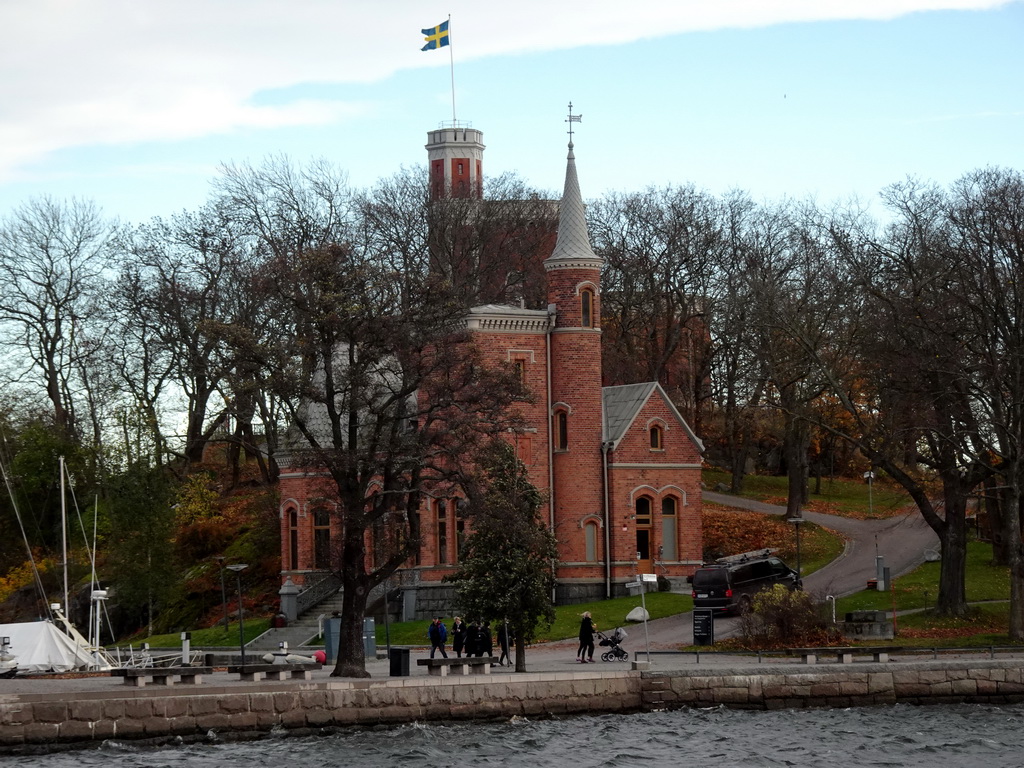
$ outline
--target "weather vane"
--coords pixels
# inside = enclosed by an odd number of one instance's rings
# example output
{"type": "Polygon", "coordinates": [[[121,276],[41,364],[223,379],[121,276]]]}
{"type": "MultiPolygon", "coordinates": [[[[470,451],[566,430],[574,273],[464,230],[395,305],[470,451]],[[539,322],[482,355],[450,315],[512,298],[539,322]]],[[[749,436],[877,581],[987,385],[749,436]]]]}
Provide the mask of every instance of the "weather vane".
{"type": "Polygon", "coordinates": [[[582,119],[582,114],[574,115],[572,113],[573,106],[571,102],[568,104],[569,114],[566,122],[569,123],[569,128],[568,132],[570,141],[571,144],[573,135],[572,123],[581,123],[582,119]]]}

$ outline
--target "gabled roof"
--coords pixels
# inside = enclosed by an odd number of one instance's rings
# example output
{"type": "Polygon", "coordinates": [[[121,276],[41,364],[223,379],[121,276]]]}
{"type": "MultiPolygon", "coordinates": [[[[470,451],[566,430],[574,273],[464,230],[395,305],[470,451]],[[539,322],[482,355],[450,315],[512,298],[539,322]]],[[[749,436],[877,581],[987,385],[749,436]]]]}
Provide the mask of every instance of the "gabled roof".
{"type": "Polygon", "coordinates": [[[606,387],[602,388],[604,441],[612,443],[612,450],[616,449],[643,408],[652,397],[656,395],[662,399],[676,420],[697,447],[700,452],[704,451],[703,443],[693,432],[658,382],[644,382],[644,383],[606,387]]]}

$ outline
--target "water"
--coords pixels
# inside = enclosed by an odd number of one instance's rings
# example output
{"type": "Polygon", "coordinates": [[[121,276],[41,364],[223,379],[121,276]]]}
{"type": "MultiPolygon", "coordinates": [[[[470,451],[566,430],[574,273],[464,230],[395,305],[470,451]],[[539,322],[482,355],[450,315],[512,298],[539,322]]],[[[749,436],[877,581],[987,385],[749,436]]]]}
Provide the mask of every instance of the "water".
{"type": "Polygon", "coordinates": [[[301,768],[415,768],[422,766],[508,766],[594,768],[622,768],[660,766],[741,767],[812,766],[816,768],[878,766],[906,768],[942,766],[1000,768],[1024,766],[1021,736],[1024,731],[1024,707],[973,705],[913,707],[899,706],[834,710],[737,711],[720,708],[639,714],[587,716],[533,721],[518,718],[502,723],[436,723],[362,729],[341,729],[324,736],[293,738],[278,734],[258,741],[196,744],[157,748],[108,742],[99,749],[47,755],[0,758],[5,766],[45,766],[49,768],[178,768],[227,768],[233,766],[281,766],[301,768]]]}

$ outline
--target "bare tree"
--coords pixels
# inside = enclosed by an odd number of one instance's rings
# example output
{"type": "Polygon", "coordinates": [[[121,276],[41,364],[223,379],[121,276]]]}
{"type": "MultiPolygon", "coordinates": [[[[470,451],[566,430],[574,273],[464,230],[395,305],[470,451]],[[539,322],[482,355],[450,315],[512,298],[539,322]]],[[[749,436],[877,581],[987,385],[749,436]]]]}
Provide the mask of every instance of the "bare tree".
{"type": "Polygon", "coordinates": [[[264,268],[265,286],[284,327],[275,344],[259,342],[262,336],[235,329],[236,357],[249,356],[287,411],[291,426],[286,442],[289,466],[321,481],[321,494],[337,499],[341,538],[337,567],[343,590],[342,627],[336,676],[366,676],[361,630],[369,593],[419,550],[419,508],[425,491],[460,481],[462,455],[473,446],[509,425],[503,410],[519,392],[513,374],[484,369],[456,323],[464,303],[447,280],[427,271],[426,213],[414,214],[391,204],[395,190],[386,186],[356,198],[349,194],[341,177],[321,164],[305,170],[274,164],[258,169],[229,169],[221,184],[226,206],[243,220],[272,256],[264,268]]]}
{"type": "Polygon", "coordinates": [[[5,287],[0,294],[0,323],[3,344],[17,350],[16,359],[22,375],[34,375],[41,380],[51,407],[55,425],[67,436],[75,436],[78,431],[75,393],[82,383],[78,377],[86,350],[80,342],[83,326],[87,321],[89,301],[104,267],[111,228],[92,203],[81,201],[63,203],[44,197],[21,206],[0,224],[0,282],[5,287]]]}
{"type": "Polygon", "coordinates": [[[711,277],[723,243],[718,203],[710,196],[690,186],[653,189],[626,195],[613,194],[588,206],[588,218],[595,248],[606,258],[606,268],[603,278],[604,378],[607,384],[633,383],[639,380],[659,380],[698,432],[702,421],[701,405],[708,396],[710,338],[705,319],[711,277]]]}
{"type": "Polygon", "coordinates": [[[1024,556],[1021,533],[1024,474],[1024,258],[1024,179],[1020,172],[991,168],[968,174],[953,185],[949,195],[950,244],[958,289],[955,299],[964,305],[962,338],[970,345],[970,358],[977,362],[976,374],[965,379],[976,388],[971,393],[993,460],[996,479],[989,508],[999,513],[993,527],[996,555],[1001,554],[1011,573],[1011,604],[1009,634],[1012,640],[1024,640],[1024,556]]]}

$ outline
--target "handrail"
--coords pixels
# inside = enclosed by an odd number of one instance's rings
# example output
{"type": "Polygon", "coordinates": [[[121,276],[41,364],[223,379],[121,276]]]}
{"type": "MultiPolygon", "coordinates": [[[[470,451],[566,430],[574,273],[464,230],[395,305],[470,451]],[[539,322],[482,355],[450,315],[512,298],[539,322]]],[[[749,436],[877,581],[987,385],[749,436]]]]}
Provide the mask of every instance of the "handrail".
{"type": "Polygon", "coordinates": [[[299,617],[314,607],[331,595],[339,591],[342,585],[340,577],[335,572],[326,572],[321,579],[309,585],[296,596],[296,612],[299,617]]]}

